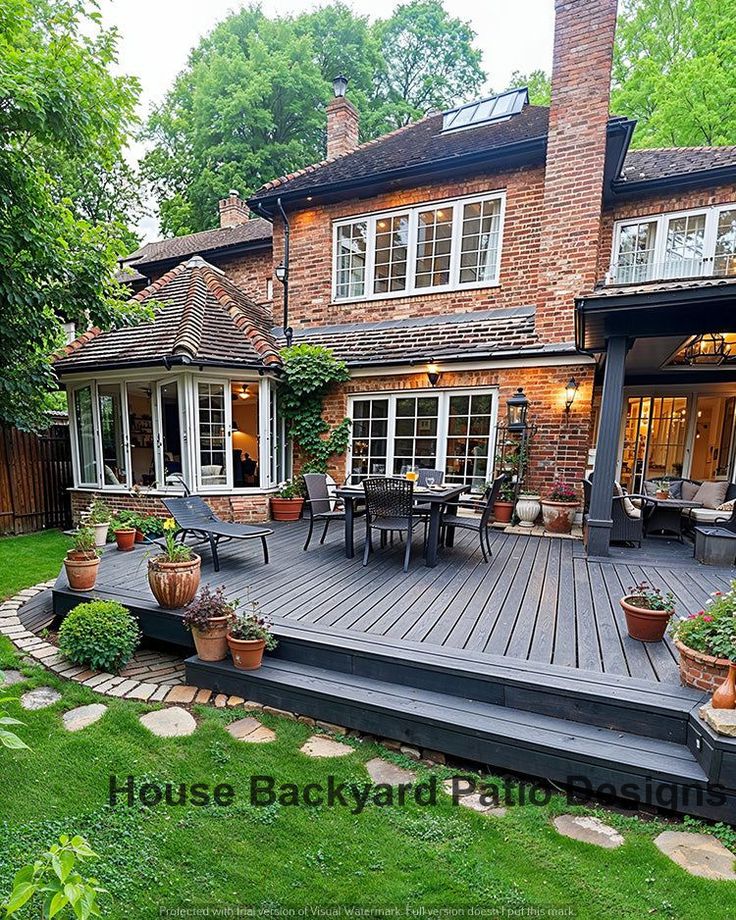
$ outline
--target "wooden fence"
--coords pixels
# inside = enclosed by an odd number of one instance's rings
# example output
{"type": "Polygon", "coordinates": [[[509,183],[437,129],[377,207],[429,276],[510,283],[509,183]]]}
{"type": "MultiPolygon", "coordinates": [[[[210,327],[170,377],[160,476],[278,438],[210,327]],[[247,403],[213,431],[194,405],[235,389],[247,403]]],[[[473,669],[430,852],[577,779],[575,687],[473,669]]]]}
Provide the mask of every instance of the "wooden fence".
{"type": "Polygon", "coordinates": [[[72,525],[70,496],[67,490],[72,484],[71,448],[68,424],[54,424],[44,432],[35,434],[4,426],[0,427],[0,534],[22,534],[50,528],[68,528],[72,525]]]}

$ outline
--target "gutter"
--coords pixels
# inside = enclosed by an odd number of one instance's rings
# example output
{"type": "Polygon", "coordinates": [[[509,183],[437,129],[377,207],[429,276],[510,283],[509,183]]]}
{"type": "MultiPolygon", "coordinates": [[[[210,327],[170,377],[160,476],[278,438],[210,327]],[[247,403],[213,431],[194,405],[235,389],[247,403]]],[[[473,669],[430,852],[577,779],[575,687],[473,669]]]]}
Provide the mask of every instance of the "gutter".
{"type": "Polygon", "coordinates": [[[637,195],[712,184],[723,184],[736,181],[736,165],[728,165],[684,174],[647,179],[630,180],[616,179],[611,184],[611,191],[618,199],[631,195],[637,195]]]}
{"type": "Polygon", "coordinates": [[[137,359],[113,362],[89,364],[80,366],[56,368],[56,374],[60,377],[66,374],[78,374],[87,372],[91,374],[101,371],[115,371],[136,368],[155,368],[163,366],[167,371],[176,366],[181,367],[188,366],[193,368],[218,367],[234,368],[246,370],[255,370],[264,375],[270,371],[278,375],[281,370],[281,366],[271,365],[267,366],[262,363],[242,363],[232,360],[200,360],[187,355],[168,355],[155,359],[137,359]]]}
{"type": "MultiPolygon", "coordinates": [[[[581,351],[573,346],[555,351],[490,351],[444,355],[435,351],[430,355],[438,364],[464,363],[466,362],[515,359],[522,360],[529,358],[548,357],[552,358],[578,355],[581,351]]],[[[346,361],[347,366],[351,368],[357,368],[391,366],[401,365],[411,367],[427,364],[430,356],[425,356],[405,359],[396,357],[366,360],[346,361]]],[[[586,356],[593,357],[586,352],[586,356]]]]}

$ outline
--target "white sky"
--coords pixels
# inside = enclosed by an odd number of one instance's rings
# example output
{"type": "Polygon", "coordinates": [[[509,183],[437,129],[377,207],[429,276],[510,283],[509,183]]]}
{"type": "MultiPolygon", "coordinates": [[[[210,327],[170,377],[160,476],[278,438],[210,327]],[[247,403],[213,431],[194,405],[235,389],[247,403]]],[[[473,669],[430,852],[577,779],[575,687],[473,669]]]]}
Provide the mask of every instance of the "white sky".
{"type": "MultiPolygon", "coordinates": [[[[230,12],[247,4],[235,0],[103,0],[102,11],[105,23],[117,26],[120,33],[119,52],[120,71],[136,75],[142,84],[141,116],[145,117],[151,106],[161,101],[176,75],[185,66],[190,49],[230,12]]],[[[477,35],[475,45],[482,50],[484,67],[491,88],[500,89],[506,86],[512,71],[527,72],[539,68],[549,71],[551,66],[554,0],[446,0],[445,7],[451,15],[470,22],[477,35]]],[[[313,0],[263,0],[262,7],[267,15],[296,13],[323,5],[313,0]]],[[[347,0],[356,12],[375,18],[387,18],[399,0],[347,0]]],[[[156,220],[148,218],[138,228],[150,240],[158,235],[156,220]]],[[[131,149],[131,159],[136,160],[142,152],[138,145],[131,149]]]]}

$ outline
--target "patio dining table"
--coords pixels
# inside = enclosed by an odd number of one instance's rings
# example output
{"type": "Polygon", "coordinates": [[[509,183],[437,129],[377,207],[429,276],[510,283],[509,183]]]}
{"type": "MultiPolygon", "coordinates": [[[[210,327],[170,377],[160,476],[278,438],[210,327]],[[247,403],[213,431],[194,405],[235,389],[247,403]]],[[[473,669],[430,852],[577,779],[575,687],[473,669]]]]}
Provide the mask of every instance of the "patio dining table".
{"type": "Polygon", "coordinates": [[[645,530],[646,536],[659,535],[669,535],[674,536],[683,544],[682,525],[682,511],[691,509],[704,507],[700,502],[677,499],[660,499],[649,495],[649,501],[655,505],[645,518],[645,530]]]}
{"type": "MultiPolygon", "coordinates": [[[[449,485],[435,488],[414,486],[414,504],[429,505],[429,523],[425,561],[426,567],[435,567],[437,562],[441,520],[444,509],[449,506],[456,506],[463,492],[468,488],[464,485],[449,485]]],[[[348,558],[354,558],[354,525],[356,504],[365,502],[365,491],[361,485],[347,485],[336,489],[336,495],[344,502],[345,514],[345,553],[348,558]]],[[[453,546],[455,527],[448,527],[445,540],[447,546],[453,546]]]]}

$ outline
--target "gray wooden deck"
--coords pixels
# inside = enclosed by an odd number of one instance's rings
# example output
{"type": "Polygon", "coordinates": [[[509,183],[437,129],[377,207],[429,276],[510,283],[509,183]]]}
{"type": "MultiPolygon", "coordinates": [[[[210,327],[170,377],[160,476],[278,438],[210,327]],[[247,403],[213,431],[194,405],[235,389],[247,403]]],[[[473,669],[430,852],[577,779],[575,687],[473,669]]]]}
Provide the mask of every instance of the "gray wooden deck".
{"type": "MultiPolygon", "coordinates": [[[[629,587],[643,580],[674,592],[681,615],[700,610],[712,591],[727,589],[732,571],[699,565],[693,560],[691,547],[650,539],[643,549],[619,549],[607,560],[586,558],[581,542],[495,532],[492,537],[493,561],[483,564],[475,533],[458,532],[454,549],[443,549],[437,568],[424,567],[418,538],[409,574],[402,573],[402,545],[377,550],[364,569],[362,565],[362,528],[356,526],[356,558],[345,559],[340,524],[334,525],[323,547],[315,539],[307,552],[302,552],[306,524],[273,524],[275,533],[269,539],[271,563],[265,567],[254,543],[221,546],[221,573],[213,573],[208,549],[203,550],[203,580],[225,586],[228,595],[244,598],[249,591],[273,617],[302,621],[330,631],[353,631],[417,642],[654,681],[678,683],[676,653],[670,641],[647,645],[627,638],[619,599],[629,587]]],[[[146,549],[139,548],[126,555],[109,548],[101,565],[98,589],[144,606],[156,606],[146,584],[146,549]]]]}

